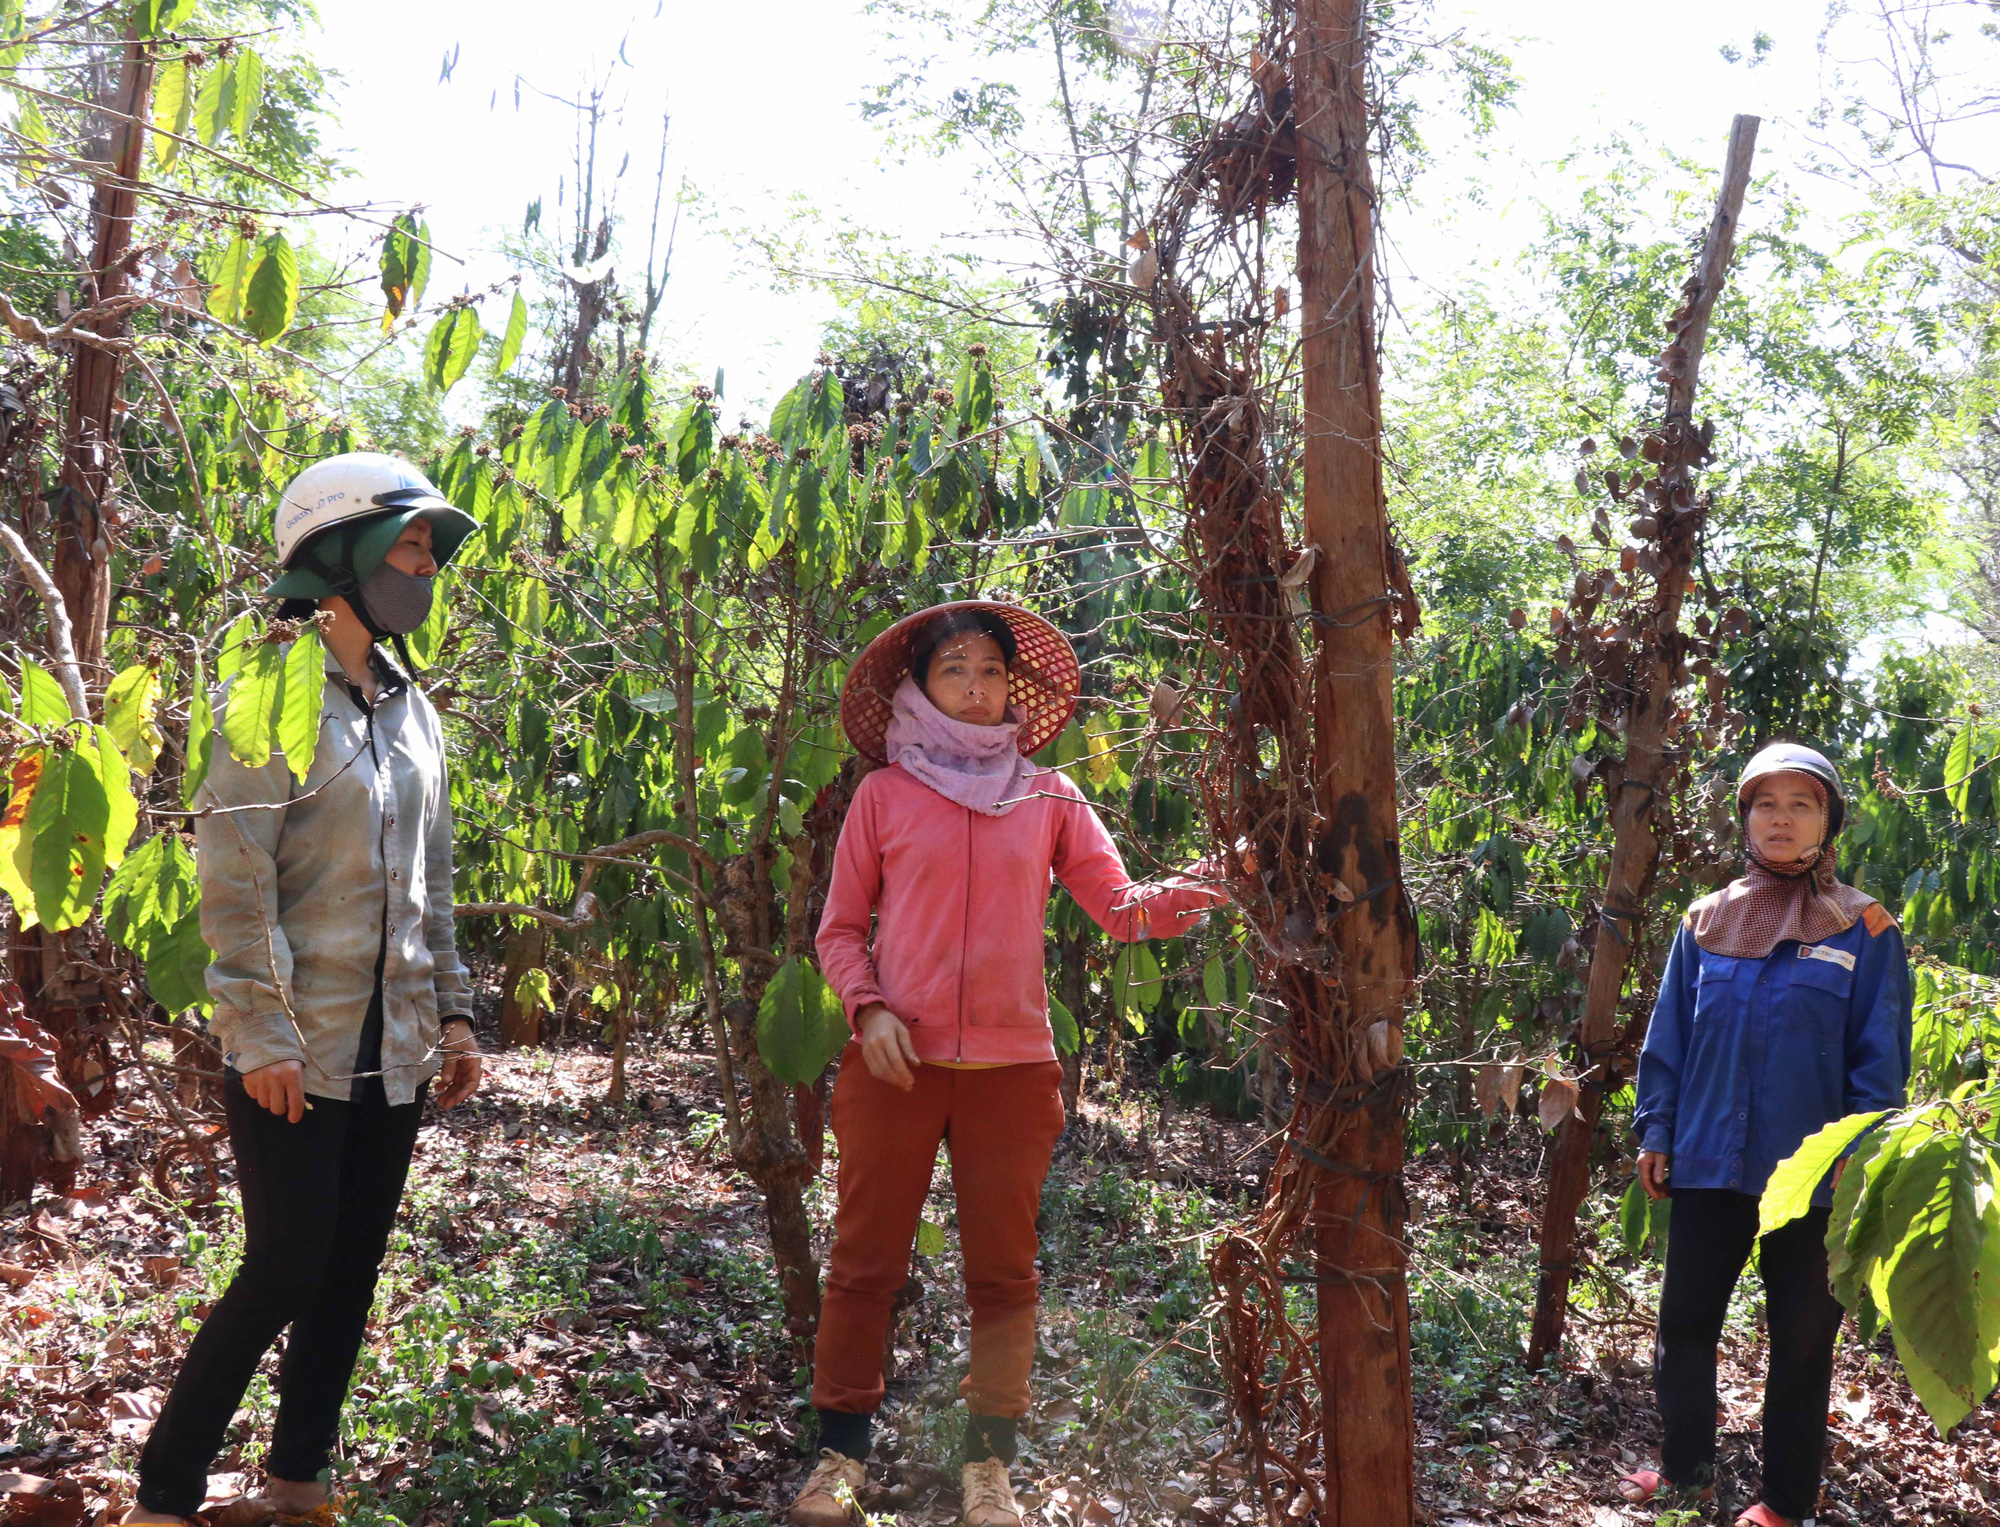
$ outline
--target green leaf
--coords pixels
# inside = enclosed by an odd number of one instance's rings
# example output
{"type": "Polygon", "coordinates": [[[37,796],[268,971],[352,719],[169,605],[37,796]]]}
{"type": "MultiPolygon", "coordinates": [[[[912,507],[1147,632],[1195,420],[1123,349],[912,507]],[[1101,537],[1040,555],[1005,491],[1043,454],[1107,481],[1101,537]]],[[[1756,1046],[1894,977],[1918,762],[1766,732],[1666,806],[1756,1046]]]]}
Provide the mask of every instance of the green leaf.
{"type": "Polygon", "coordinates": [[[100,773],[100,756],[94,740],[79,747],[58,747],[48,751],[41,780],[29,803],[21,834],[28,853],[28,880],[39,922],[56,931],[86,922],[95,904],[106,865],[106,842],[113,809],[100,773]]]}
{"type": "Polygon", "coordinates": [[[283,673],[282,655],[278,643],[261,639],[246,652],[241,667],[231,679],[225,697],[221,729],[223,738],[238,761],[250,768],[262,768],[269,762],[273,747],[273,728],[283,673]]]}
{"type": "Polygon", "coordinates": [[[139,810],[137,798],[131,787],[131,772],[125,758],[107,729],[100,725],[92,728],[98,755],[99,775],[108,803],[104,851],[106,867],[114,869],[123,862],[138,821],[139,810]]]}
{"type": "Polygon", "coordinates": [[[811,1085],[840,1052],[850,1036],[841,1001],[810,962],[794,955],[773,976],[760,1000],[757,1021],[757,1043],[760,1056],[775,1079],[789,1085],[811,1085]]]}
{"type": "Polygon", "coordinates": [[[505,634],[510,644],[521,637],[538,641],[549,613],[550,603],[546,584],[541,577],[523,575],[511,578],[506,585],[504,607],[507,624],[505,634]]]}
{"type": "Polygon", "coordinates": [[[325,652],[317,630],[308,628],[292,643],[284,659],[281,697],[276,724],[276,740],[294,777],[303,784],[313,764],[320,726],[325,680],[325,652]]]}
{"type": "Polygon", "coordinates": [[[942,1256],[948,1247],[944,1228],[926,1217],[921,1217],[914,1247],[917,1254],[928,1257],[942,1256]]]}
{"type": "Polygon", "coordinates": [[[1644,1248],[1649,1225],[1651,1201],[1645,1192],[1639,1179],[1635,1176],[1620,1201],[1618,1221],[1621,1238],[1629,1254],[1637,1257],[1644,1248]]]}
{"type": "Polygon", "coordinates": [[[226,684],[241,667],[246,657],[263,638],[265,629],[256,614],[246,612],[233,623],[225,635],[217,666],[217,684],[226,684]]]}
{"type": "Polygon", "coordinates": [[[1967,722],[1956,734],[1947,753],[1944,769],[1944,780],[1947,800],[1963,821],[1968,819],[1972,778],[1975,768],[1975,742],[1976,722],[1967,722]]]}
{"type": "Polygon", "coordinates": [[[1840,1155],[1861,1133],[1886,1115],[1879,1110],[1845,1117],[1826,1126],[1802,1142],[1798,1149],[1775,1169],[1767,1183],[1760,1201],[1760,1236],[1768,1234],[1808,1212],[1814,1192],[1840,1155]]]}
{"type": "Polygon", "coordinates": [[[450,595],[456,576],[455,569],[448,567],[438,575],[432,606],[422,626],[406,639],[413,662],[421,670],[427,670],[435,663],[450,623],[453,607],[450,595]]]}
{"type": "Polygon", "coordinates": [[[214,254],[205,260],[205,274],[210,285],[207,308],[211,316],[221,323],[235,325],[240,321],[246,288],[252,264],[252,248],[239,233],[219,254],[214,254]]]}
{"type": "Polygon", "coordinates": [[[1208,1006],[1219,1012],[1227,1009],[1230,1005],[1229,1001],[1228,974],[1222,957],[1218,954],[1210,957],[1203,966],[1202,977],[1204,996],[1208,1006]]]}
{"type": "Polygon", "coordinates": [[[513,996],[517,1004],[531,1012],[538,1007],[553,1007],[552,983],[548,973],[544,968],[535,968],[524,972],[515,985],[513,996]]]}
{"type": "Polygon", "coordinates": [[[163,936],[152,943],[145,956],[145,976],[150,995],[172,1015],[196,1008],[206,1013],[213,1005],[205,983],[205,973],[214,956],[201,935],[198,911],[192,911],[163,936]]]}
{"type": "Polygon", "coordinates": [[[725,803],[736,806],[745,805],[755,796],[768,773],[769,762],[762,732],[756,726],[746,726],[739,729],[731,739],[723,779],[721,794],[725,803]]]}
{"type": "Polygon", "coordinates": [[[1890,1124],[1863,1137],[1835,1192],[1827,1237],[1830,1285],[1837,1298],[1858,1317],[1880,1258],[1892,1248],[1884,1241],[1885,1207],[1888,1185],[1900,1168],[1903,1149],[1913,1138],[1911,1130],[1890,1124]]]}
{"type": "Polygon", "coordinates": [[[805,423],[809,443],[817,445],[841,430],[845,407],[844,386],[835,371],[829,366],[813,394],[805,423]]]}
{"type": "Polygon", "coordinates": [[[162,135],[167,132],[187,137],[195,97],[189,89],[189,73],[184,59],[175,59],[158,70],[155,77],[153,123],[161,132],[155,134],[153,141],[155,163],[162,168],[170,167],[177,157],[181,146],[177,139],[162,135]]]}
{"type": "Polygon", "coordinates": [[[295,255],[283,232],[273,232],[260,242],[256,262],[244,286],[241,311],[242,324],[263,345],[269,345],[289,329],[296,314],[299,295],[299,272],[295,255]]]}
{"type": "Polygon", "coordinates": [[[1139,1005],[1149,1012],[1156,1008],[1162,996],[1164,981],[1162,969],[1149,941],[1133,945],[1133,973],[1135,984],[1135,995],[1139,1005]]]}
{"type": "Polygon", "coordinates": [[[171,933],[185,918],[198,910],[200,894],[197,861],[183,837],[170,831],[153,835],[123,861],[104,892],[102,915],[106,934],[123,947],[144,956],[156,940],[171,933]]]}
{"type": "Polygon", "coordinates": [[[403,312],[419,303],[427,280],[431,258],[428,222],[420,222],[413,214],[405,213],[395,218],[384,241],[381,263],[381,283],[386,305],[382,326],[384,333],[403,312]]]}
{"type": "Polygon", "coordinates": [[[1064,1055],[1076,1053],[1080,1046],[1080,1036],[1077,1022],[1067,1006],[1052,994],[1048,999],[1050,1021],[1055,1045],[1059,1053],[1064,1055]]]}
{"type": "Polygon", "coordinates": [[[959,396],[960,418],[968,433],[975,434],[985,430],[992,417],[994,405],[994,379],[989,365],[982,361],[972,363],[969,385],[959,396]]]}
{"type": "Polygon", "coordinates": [[[192,809],[210,767],[214,737],[214,723],[206,678],[197,653],[194,659],[190,691],[188,732],[185,751],[186,757],[182,786],[183,807],[192,809]]]}
{"type": "Polygon", "coordinates": [[[256,51],[244,47],[237,53],[230,110],[230,128],[240,143],[247,143],[253,125],[262,105],[265,79],[265,66],[256,51]]]}
{"type": "Polygon", "coordinates": [[[21,691],[20,718],[24,725],[39,730],[63,725],[75,719],[66,695],[57,680],[37,662],[24,656],[20,660],[21,691]]]}
{"type": "Polygon", "coordinates": [[[475,310],[468,305],[450,309],[433,325],[425,344],[424,371],[427,386],[432,390],[446,392],[467,373],[475,356],[482,333],[475,310]]]}
{"type": "Polygon", "coordinates": [[[115,677],[106,692],[104,702],[105,724],[134,772],[149,776],[155,768],[164,737],[155,720],[160,691],[160,671],[149,663],[139,663],[125,669],[115,677]]]}
{"type": "Polygon", "coordinates": [[[521,351],[528,324],[528,309],[523,295],[518,288],[514,294],[507,323],[494,369],[494,375],[502,375],[509,371],[521,351]]]}
{"type": "Polygon", "coordinates": [[[1977,1133],[1953,1128],[1934,1135],[1910,1154],[1895,1179],[1889,1209],[1890,1234],[1898,1241],[1891,1261],[1870,1288],[1890,1320],[1913,1385],[1943,1433],[1992,1390],[1995,1378],[1995,1333],[2000,1321],[1980,1307],[2000,1296],[2000,1289],[1981,1285],[1990,1236],[2000,1235],[1995,1199],[2000,1181],[1988,1143],[1977,1133]],[[1950,1394],[1950,1398],[1918,1382],[1917,1366],[1928,1370],[1950,1394]]]}
{"type": "Polygon", "coordinates": [[[191,123],[195,136],[206,145],[215,146],[229,126],[234,114],[236,83],[235,70],[217,62],[206,70],[193,108],[191,123]]]}

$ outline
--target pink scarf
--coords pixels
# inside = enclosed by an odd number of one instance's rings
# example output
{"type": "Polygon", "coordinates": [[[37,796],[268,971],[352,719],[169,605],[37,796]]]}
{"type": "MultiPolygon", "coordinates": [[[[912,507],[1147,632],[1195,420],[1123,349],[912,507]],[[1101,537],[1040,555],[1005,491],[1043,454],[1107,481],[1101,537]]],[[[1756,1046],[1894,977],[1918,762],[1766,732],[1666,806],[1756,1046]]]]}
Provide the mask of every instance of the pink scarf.
{"type": "Polygon", "coordinates": [[[993,727],[959,722],[940,712],[913,678],[904,678],[893,699],[893,714],[886,730],[885,747],[890,760],[943,796],[982,815],[1001,816],[1031,795],[1027,782],[1039,771],[1018,751],[1019,714],[1010,706],[1007,721],[993,727]]]}

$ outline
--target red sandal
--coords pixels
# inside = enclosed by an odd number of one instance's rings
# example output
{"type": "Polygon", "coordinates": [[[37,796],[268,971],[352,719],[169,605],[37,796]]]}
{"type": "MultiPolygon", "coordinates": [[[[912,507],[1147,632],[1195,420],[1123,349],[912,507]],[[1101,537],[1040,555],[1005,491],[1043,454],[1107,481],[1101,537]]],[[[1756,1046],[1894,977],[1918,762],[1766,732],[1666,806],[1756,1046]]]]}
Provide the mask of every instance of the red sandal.
{"type": "Polygon", "coordinates": [[[1619,1490],[1620,1498],[1632,1505],[1643,1505],[1649,1503],[1659,1491],[1663,1482],[1660,1473],[1650,1470],[1638,1469],[1618,1478],[1618,1486],[1635,1485],[1641,1492],[1636,1498],[1627,1494],[1623,1489],[1619,1490]]]}
{"type": "Polygon", "coordinates": [[[1780,1516],[1763,1503],[1759,1502],[1750,1507],[1736,1519],[1735,1527],[1800,1527],[1800,1524],[1793,1523],[1780,1516]]]}
{"type": "MultiPolygon", "coordinates": [[[[1636,1498],[1626,1495],[1623,1489],[1619,1491],[1620,1499],[1629,1505],[1644,1505],[1650,1503],[1663,1489],[1670,1490],[1676,1488],[1657,1471],[1646,1469],[1636,1469],[1618,1478],[1617,1484],[1621,1486],[1628,1484],[1636,1486],[1642,1493],[1636,1498]]],[[[1714,1497],[1714,1487],[1710,1486],[1698,1492],[1698,1499],[1706,1503],[1714,1497]]],[[[1752,1527],[1786,1527],[1779,1521],[1767,1524],[1755,1523],[1752,1527]]]]}

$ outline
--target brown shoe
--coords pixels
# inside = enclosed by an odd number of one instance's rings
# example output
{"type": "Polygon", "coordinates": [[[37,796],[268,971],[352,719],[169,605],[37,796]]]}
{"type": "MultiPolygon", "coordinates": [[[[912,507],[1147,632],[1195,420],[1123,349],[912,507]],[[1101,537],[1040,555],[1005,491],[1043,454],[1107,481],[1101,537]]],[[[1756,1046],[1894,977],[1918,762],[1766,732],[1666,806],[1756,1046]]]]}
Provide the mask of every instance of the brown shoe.
{"type": "Polygon", "coordinates": [[[962,1476],[962,1520],[966,1527],[1022,1527],[1023,1515],[1010,1483],[1007,1465],[996,1457],[963,1465],[962,1476]]]}
{"type": "Polygon", "coordinates": [[[859,1514],[855,1496],[864,1482],[865,1470],[861,1461],[828,1449],[822,1449],[819,1460],[789,1508],[788,1519],[796,1527],[849,1527],[859,1514]]]}

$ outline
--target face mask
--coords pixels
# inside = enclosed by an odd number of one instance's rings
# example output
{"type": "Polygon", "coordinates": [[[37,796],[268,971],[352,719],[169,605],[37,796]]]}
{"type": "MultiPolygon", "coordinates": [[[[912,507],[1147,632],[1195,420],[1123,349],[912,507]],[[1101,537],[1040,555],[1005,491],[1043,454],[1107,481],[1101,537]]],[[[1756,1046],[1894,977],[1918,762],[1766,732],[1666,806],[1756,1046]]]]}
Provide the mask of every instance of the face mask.
{"type": "Polygon", "coordinates": [[[407,574],[385,563],[362,584],[358,594],[368,617],[385,634],[410,634],[423,626],[431,611],[433,599],[433,578],[407,574]]]}

